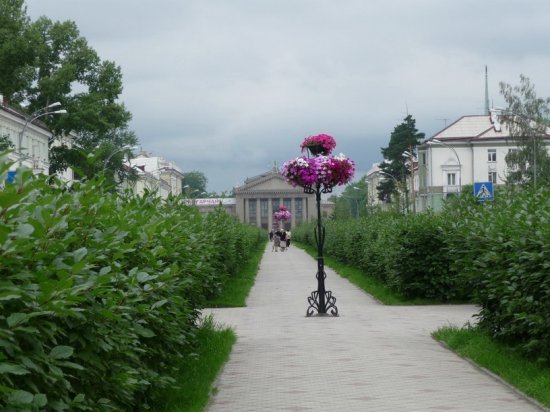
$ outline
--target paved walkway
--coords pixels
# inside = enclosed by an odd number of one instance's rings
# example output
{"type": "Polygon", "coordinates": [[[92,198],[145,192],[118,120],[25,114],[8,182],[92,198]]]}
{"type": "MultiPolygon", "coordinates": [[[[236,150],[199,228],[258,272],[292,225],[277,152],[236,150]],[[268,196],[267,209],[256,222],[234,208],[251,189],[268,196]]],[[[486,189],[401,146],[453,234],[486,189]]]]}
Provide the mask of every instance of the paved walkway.
{"type": "Polygon", "coordinates": [[[292,246],[287,252],[272,253],[268,243],[256,281],[245,308],[209,310],[218,322],[235,328],[238,338],[231,355],[216,383],[218,390],[208,408],[208,412],[313,411],[467,411],[524,412],[541,410],[507,387],[446,349],[431,338],[430,332],[444,325],[463,326],[477,310],[472,305],[402,306],[384,306],[327,268],[326,288],[333,291],[340,316],[306,318],[307,298],[316,287],[316,262],[302,250],[292,246]]]}

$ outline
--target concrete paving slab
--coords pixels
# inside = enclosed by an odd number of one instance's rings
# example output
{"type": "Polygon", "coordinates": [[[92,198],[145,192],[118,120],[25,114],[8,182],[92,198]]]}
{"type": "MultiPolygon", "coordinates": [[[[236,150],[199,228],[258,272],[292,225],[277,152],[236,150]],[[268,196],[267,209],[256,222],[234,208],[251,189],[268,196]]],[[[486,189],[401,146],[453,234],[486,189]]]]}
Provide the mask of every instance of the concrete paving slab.
{"type": "Polygon", "coordinates": [[[292,246],[287,252],[272,252],[268,243],[257,278],[245,308],[217,309],[204,310],[204,314],[213,314],[216,322],[234,327],[238,338],[230,357],[215,385],[218,390],[208,406],[208,412],[309,411],[480,411],[511,412],[541,411],[538,407],[506,386],[443,347],[431,338],[430,333],[443,325],[463,326],[466,322],[475,323],[476,308],[472,305],[384,306],[327,267],[326,287],[335,295],[340,317],[305,317],[308,295],[317,288],[315,260],[298,248],[292,246]]]}

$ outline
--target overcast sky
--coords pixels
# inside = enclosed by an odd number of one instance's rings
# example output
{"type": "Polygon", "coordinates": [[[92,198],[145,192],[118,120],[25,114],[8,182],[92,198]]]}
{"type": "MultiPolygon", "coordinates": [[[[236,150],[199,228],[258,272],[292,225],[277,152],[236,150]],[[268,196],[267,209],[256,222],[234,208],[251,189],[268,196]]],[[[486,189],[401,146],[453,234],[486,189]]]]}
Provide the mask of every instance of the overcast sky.
{"type": "Polygon", "coordinates": [[[307,135],[326,133],[337,139],[336,149],[357,161],[357,180],[376,162],[381,161],[380,148],[387,145],[391,131],[409,112],[417,121],[417,128],[429,137],[463,115],[483,114],[486,64],[489,71],[489,95],[494,106],[503,106],[499,90],[499,81],[518,85],[520,73],[529,76],[540,97],[550,97],[550,0],[487,0],[62,0],[27,0],[28,13],[32,20],[44,14],[52,20],[74,20],[81,33],[104,60],[112,60],[121,66],[124,78],[124,89],[121,99],[134,116],[130,126],[136,133],[144,150],[173,161],[185,171],[198,170],[207,174],[209,191],[229,190],[246,178],[268,171],[275,160],[280,164],[299,155],[299,145],[307,135]]]}

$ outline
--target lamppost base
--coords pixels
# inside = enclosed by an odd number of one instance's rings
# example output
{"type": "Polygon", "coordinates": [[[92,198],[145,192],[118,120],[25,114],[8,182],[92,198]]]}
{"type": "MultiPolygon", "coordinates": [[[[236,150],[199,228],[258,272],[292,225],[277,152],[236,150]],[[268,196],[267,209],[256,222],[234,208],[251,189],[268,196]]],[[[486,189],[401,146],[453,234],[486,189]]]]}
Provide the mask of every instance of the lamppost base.
{"type": "Polygon", "coordinates": [[[309,306],[306,312],[306,317],[319,316],[331,316],[338,317],[338,309],[335,304],[336,300],[331,291],[325,291],[324,296],[324,307],[320,304],[319,299],[319,291],[313,291],[308,299],[309,306]]]}

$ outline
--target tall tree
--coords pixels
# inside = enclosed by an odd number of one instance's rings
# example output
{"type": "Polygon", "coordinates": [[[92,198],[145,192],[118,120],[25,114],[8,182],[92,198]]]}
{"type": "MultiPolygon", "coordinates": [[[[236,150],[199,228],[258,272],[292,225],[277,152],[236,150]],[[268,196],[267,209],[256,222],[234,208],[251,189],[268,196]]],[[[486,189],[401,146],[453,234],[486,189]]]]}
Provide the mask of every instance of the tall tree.
{"type": "Polygon", "coordinates": [[[8,100],[16,104],[21,101],[21,97],[18,93],[31,85],[33,73],[33,69],[36,53],[35,45],[38,40],[36,31],[31,29],[30,20],[26,14],[26,8],[24,5],[24,0],[0,0],[0,93],[8,100]]]}
{"type": "Polygon", "coordinates": [[[71,134],[72,140],[70,144],[50,145],[50,174],[72,167],[77,177],[90,177],[103,170],[105,165],[111,171],[123,176],[127,174],[120,151],[123,147],[136,145],[138,139],[129,128],[131,114],[119,100],[122,89],[122,78],[121,69],[114,62],[101,60],[95,51],[80,34],[76,25],[73,21],[54,22],[46,17],[41,17],[34,22],[30,23],[22,0],[0,0],[0,33],[3,37],[0,49],[0,63],[7,58],[9,71],[20,75],[9,75],[0,64],[0,85],[1,91],[28,103],[27,112],[32,113],[54,102],[61,102],[62,108],[68,110],[68,115],[43,117],[42,119],[54,133],[51,143],[61,137],[71,134]],[[32,53],[23,48],[28,42],[32,53]],[[4,23],[10,30],[1,31],[4,23]],[[22,45],[19,36],[27,40],[22,45]],[[94,159],[95,163],[90,165],[90,159],[94,159]],[[17,44],[20,51],[15,50],[17,44]]]}
{"type": "Polygon", "coordinates": [[[204,173],[199,171],[193,170],[195,171],[186,172],[184,173],[183,184],[183,192],[184,196],[189,197],[197,197],[200,193],[206,192],[206,188],[208,180],[204,173]]]}
{"type": "Polygon", "coordinates": [[[503,113],[503,121],[509,128],[511,136],[519,149],[507,153],[506,160],[509,170],[506,180],[511,183],[524,183],[531,182],[547,186],[550,182],[550,157],[548,153],[545,140],[550,136],[548,131],[550,126],[550,98],[543,99],[536,96],[535,87],[526,76],[520,74],[520,84],[515,86],[500,82],[500,90],[508,106],[503,113]]]}
{"type": "Polygon", "coordinates": [[[384,172],[388,178],[381,182],[377,187],[379,199],[387,202],[391,202],[392,195],[397,194],[400,188],[407,194],[407,186],[406,182],[407,178],[410,174],[410,169],[406,164],[406,158],[402,155],[406,151],[413,153],[416,147],[424,138],[426,134],[418,132],[416,128],[416,121],[411,115],[407,115],[404,119],[402,123],[396,126],[390,137],[390,141],[387,147],[381,149],[384,160],[379,166],[382,172],[384,172]]]}

